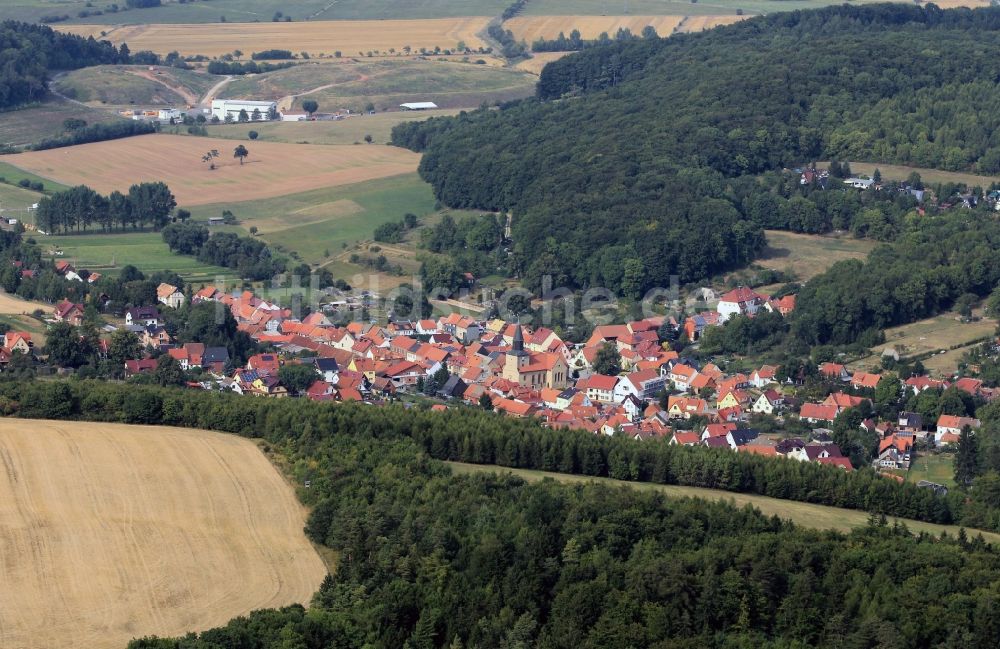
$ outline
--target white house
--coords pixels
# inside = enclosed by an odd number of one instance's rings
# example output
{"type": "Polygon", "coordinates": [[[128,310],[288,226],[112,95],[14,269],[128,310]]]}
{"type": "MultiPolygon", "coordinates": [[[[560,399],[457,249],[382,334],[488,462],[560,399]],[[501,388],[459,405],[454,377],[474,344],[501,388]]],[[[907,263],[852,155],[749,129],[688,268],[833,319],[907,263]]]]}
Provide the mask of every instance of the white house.
{"type": "Polygon", "coordinates": [[[273,101],[260,101],[225,99],[221,100],[213,100],[211,110],[212,116],[217,118],[221,121],[225,121],[227,115],[231,116],[233,121],[238,121],[241,111],[245,111],[250,121],[259,121],[269,120],[277,109],[277,103],[273,101]],[[254,120],[254,113],[255,109],[259,115],[258,120],[254,120]]]}
{"type": "Polygon", "coordinates": [[[780,394],[773,390],[768,390],[763,393],[758,398],[753,404],[751,408],[752,412],[757,413],[772,414],[781,408],[784,402],[783,398],[780,394]]]}
{"type": "Polygon", "coordinates": [[[767,296],[759,294],[747,287],[739,287],[722,295],[716,308],[720,322],[724,322],[734,315],[754,316],[762,308],[767,304],[767,296]]]}
{"type": "Polygon", "coordinates": [[[631,373],[621,378],[614,388],[614,398],[615,402],[621,403],[630,395],[644,401],[653,399],[664,388],[666,377],[662,376],[655,370],[650,369],[631,373]]]}
{"type": "Polygon", "coordinates": [[[158,301],[172,308],[176,309],[182,306],[185,301],[185,295],[176,287],[166,283],[161,283],[157,288],[157,297],[158,301]]]}
{"type": "Polygon", "coordinates": [[[615,401],[615,389],[620,380],[618,376],[613,376],[593,374],[585,378],[579,380],[576,385],[579,390],[584,391],[587,397],[592,401],[604,403],[610,403],[615,401]]]}

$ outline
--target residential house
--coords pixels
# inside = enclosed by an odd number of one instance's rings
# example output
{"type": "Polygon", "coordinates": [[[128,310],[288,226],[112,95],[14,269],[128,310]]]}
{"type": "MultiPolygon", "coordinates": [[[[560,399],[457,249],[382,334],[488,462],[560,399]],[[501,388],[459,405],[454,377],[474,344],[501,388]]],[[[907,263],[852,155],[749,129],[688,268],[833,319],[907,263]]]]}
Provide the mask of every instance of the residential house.
{"type": "Polygon", "coordinates": [[[881,379],[881,375],[868,373],[859,371],[854,373],[850,380],[851,386],[857,389],[875,389],[881,379]]]}
{"type": "Polygon", "coordinates": [[[74,326],[81,326],[83,321],[84,309],[83,304],[74,303],[64,300],[57,304],[55,310],[55,320],[62,322],[67,322],[74,326]]]}
{"type": "Polygon", "coordinates": [[[152,373],[157,368],[157,360],[152,358],[125,360],[125,377],[126,379],[139,374],[148,373],[152,373]]]}
{"type": "Polygon", "coordinates": [[[643,401],[653,400],[664,388],[666,378],[655,370],[642,370],[625,375],[619,380],[614,389],[614,400],[620,404],[629,394],[643,401]]]}
{"type": "Polygon", "coordinates": [[[751,429],[733,429],[728,432],[725,438],[730,448],[734,450],[745,446],[757,438],[759,435],[758,431],[751,429]]]}
{"type": "Polygon", "coordinates": [[[597,374],[593,374],[576,382],[576,387],[580,390],[585,391],[586,395],[591,401],[605,403],[614,403],[614,390],[621,377],[597,374]]]}
{"type": "Polygon", "coordinates": [[[161,283],[157,288],[157,301],[175,309],[180,308],[185,303],[185,296],[177,287],[166,283],[161,283]]]}
{"type": "Polygon", "coordinates": [[[732,317],[737,315],[754,316],[768,302],[768,297],[757,293],[747,287],[739,287],[722,295],[716,309],[719,316],[719,321],[723,323],[732,317]]]}
{"type": "Polygon", "coordinates": [[[749,384],[756,388],[761,389],[772,383],[776,382],[777,369],[775,366],[765,365],[752,373],[749,378],[749,384]]]}
{"type": "Polygon", "coordinates": [[[763,392],[754,402],[751,408],[752,412],[767,414],[773,414],[782,409],[784,402],[784,397],[780,393],[773,389],[768,389],[763,392]]]}
{"type": "Polygon", "coordinates": [[[821,422],[832,423],[839,412],[836,406],[810,403],[807,403],[802,405],[799,415],[800,418],[810,423],[816,423],[821,422]]]}
{"type": "Polygon", "coordinates": [[[129,326],[142,326],[142,327],[163,325],[163,321],[159,312],[155,306],[145,306],[141,307],[134,307],[127,310],[125,316],[125,324],[129,326]]]}
{"type": "Polygon", "coordinates": [[[825,362],[820,365],[818,369],[821,376],[825,378],[847,382],[851,377],[845,366],[842,364],[829,362],[825,362]]]}

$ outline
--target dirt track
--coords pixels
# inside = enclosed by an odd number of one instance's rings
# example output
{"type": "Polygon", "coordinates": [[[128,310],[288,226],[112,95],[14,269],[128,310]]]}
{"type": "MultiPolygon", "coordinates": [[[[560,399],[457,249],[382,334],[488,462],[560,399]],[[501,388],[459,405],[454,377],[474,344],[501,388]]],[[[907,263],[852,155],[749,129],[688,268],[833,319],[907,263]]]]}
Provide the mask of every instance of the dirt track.
{"type": "Polygon", "coordinates": [[[307,602],[326,573],[323,564],[301,532],[305,514],[289,486],[252,442],[235,436],[174,428],[21,420],[0,420],[0,647],[7,649],[46,649],[56,647],[123,648],[131,638],[148,634],[171,635],[217,626],[254,609],[307,602]]]}

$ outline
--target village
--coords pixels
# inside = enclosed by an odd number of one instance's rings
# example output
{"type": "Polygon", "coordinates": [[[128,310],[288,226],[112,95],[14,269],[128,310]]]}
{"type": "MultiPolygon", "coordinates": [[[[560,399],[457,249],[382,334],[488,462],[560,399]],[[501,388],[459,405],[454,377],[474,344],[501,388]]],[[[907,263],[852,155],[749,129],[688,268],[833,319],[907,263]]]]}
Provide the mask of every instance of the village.
{"type": "MultiPolygon", "coordinates": [[[[831,465],[849,471],[856,468],[831,435],[838,416],[850,409],[865,413],[858,428],[879,442],[871,467],[897,481],[912,466],[918,450],[935,453],[954,449],[964,428],[977,429],[981,423],[970,417],[942,414],[934,421],[905,410],[891,419],[879,419],[872,402],[883,375],[849,370],[843,363],[823,362],[812,372],[824,386],[825,398],[808,401],[799,396],[804,373],[792,375],[771,364],[750,371],[727,373],[715,364],[681,356],[672,340],[698,341],[707,328],[720,326],[731,318],[773,311],[787,316],[795,307],[795,295],[772,298],[741,286],[720,296],[715,307],[679,320],[664,315],[596,328],[583,344],[566,343],[554,330],[500,319],[483,320],[459,313],[415,321],[354,321],[341,325],[321,310],[296,319],[292,311],[246,290],[227,292],[210,285],[190,293],[163,282],[157,289],[157,303],[128,309],[119,327],[135,334],[144,352],[125,361],[124,379],[153,374],[166,358],[176,362],[191,389],[226,391],[250,397],[280,398],[297,397],[317,401],[352,401],[375,405],[394,402],[429,404],[431,408],[476,407],[519,418],[534,417],[547,427],[581,429],[596,435],[618,435],[690,446],[695,445],[831,465]],[[267,351],[250,355],[246,363],[234,363],[225,347],[177,339],[167,332],[165,314],[187,302],[213,305],[230,313],[240,329],[267,351]],[[307,379],[301,386],[284,384],[281,368],[300,366],[307,379]]],[[[997,394],[978,379],[963,377],[948,381],[921,375],[899,381],[899,398],[952,387],[985,402],[997,394]]],[[[0,364],[9,363],[14,352],[33,353],[30,333],[13,331],[5,334],[0,364]]],[[[81,326],[85,306],[64,300],[56,305],[53,320],[81,326]]],[[[95,276],[60,261],[56,270],[69,280],[94,281],[95,276]]],[[[107,338],[100,345],[107,353],[107,338]]]]}

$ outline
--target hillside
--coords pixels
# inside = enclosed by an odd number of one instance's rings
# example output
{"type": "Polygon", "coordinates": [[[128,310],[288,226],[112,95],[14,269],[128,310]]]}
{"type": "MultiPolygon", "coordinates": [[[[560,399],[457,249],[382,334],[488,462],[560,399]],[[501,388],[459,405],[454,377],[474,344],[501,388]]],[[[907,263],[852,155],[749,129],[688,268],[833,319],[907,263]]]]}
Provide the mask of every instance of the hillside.
{"type": "Polygon", "coordinates": [[[455,207],[513,211],[517,264],[528,287],[537,290],[545,273],[573,288],[601,284],[626,295],[669,284],[672,274],[684,282],[701,280],[744,263],[762,250],[763,231],[747,218],[746,204],[757,183],[727,181],[815,159],[858,159],[987,173],[1000,170],[1000,144],[991,136],[1000,121],[995,80],[1000,72],[1000,60],[992,54],[1000,43],[1000,10],[943,10],[900,5],[841,7],[760,17],[704,33],[615,43],[563,58],[544,68],[536,98],[493,111],[399,126],[393,141],[425,153],[420,170],[443,202],[455,207]],[[628,282],[622,277],[622,266],[635,270],[628,282]]]}
{"type": "Polygon", "coordinates": [[[174,68],[158,67],[151,71],[148,66],[128,65],[96,66],[71,72],[57,77],[54,85],[56,91],[78,101],[114,105],[136,104],[148,107],[158,105],[181,106],[197,104],[200,99],[220,78],[211,75],[174,68]]]}

